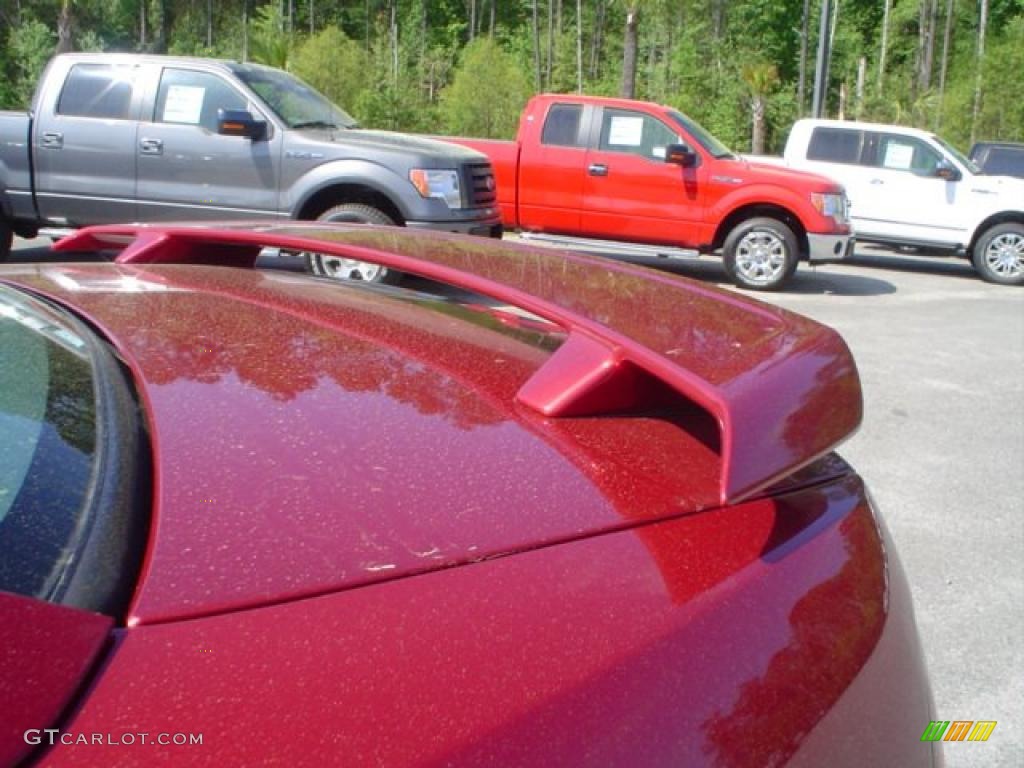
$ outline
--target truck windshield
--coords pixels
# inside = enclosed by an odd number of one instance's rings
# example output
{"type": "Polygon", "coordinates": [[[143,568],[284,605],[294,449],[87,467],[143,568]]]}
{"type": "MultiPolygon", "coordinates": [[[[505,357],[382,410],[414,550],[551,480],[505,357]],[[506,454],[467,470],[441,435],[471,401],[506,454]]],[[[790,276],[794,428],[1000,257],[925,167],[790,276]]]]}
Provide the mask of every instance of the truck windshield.
{"type": "Polygon", "coordinates": [[[300,80],[280,70],[250,65],[233,66],[233,73],[256,93],[278,117],[291,129],[305,128],[322,129],[358,128],[357,121],[342,109],[332,103],[317,91],[300,80]]]}
{"type": "Polygon", "coordinates": [[[668,115],[690,135],[708,152],[717,159],[729,158],[735,159],[735,154],[701,125],[685,115],[675,110],[669,110],[668,115]]]}
{"type": "Polygon", "coordinates": [[[973,174],[977,175],[983,173],[982,169],[971,160],[961,153],[954,147],[936,135],[932,135],[931,138],[944,149],[973,174]]]}

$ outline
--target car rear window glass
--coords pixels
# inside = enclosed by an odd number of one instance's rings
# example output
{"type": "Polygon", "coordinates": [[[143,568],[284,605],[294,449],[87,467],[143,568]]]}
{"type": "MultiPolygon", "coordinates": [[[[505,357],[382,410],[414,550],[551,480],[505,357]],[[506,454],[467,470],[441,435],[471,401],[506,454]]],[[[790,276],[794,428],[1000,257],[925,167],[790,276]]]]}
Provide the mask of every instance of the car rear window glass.
{"type": "Polygon", "coordinates": [[[54,311],[31,298],[0,285],[0,434],[4,435],[0,445],[0,590],[48,600],[59,587],[79,528],[96,456],[96,410],[93,367],[86,341],[54,311]]]}
{"type": "Polygon", "coordinates": [[[853,164],[859,163],[864,139],[863,131],[834,128],[828,127],[816,127],[813,132],[807,152],[807,160],[853,164]]]}
{"type": "Polygon", "coordinates": [[[1024,177],[1024,148],[994,147],[989,149],[983,165],[984,173],[995,175],[1007,175],[1024,177]]]}
{"type": "Polygon", "coordinates": [[[134,68],[121,66],[81,64],[72,67],[66,80],[58,101],[57,112],[62,115],[109,119],[130,119],[135,72],[134,68]]]}
{"type": "Polygon", "coordinates": [[[579,129],[582,112],[582,105],[575,105],[556,104],[551,107],[543,128],[541,140],[542,144],[560,146],[583,146],[579,138],[579,129]]]}

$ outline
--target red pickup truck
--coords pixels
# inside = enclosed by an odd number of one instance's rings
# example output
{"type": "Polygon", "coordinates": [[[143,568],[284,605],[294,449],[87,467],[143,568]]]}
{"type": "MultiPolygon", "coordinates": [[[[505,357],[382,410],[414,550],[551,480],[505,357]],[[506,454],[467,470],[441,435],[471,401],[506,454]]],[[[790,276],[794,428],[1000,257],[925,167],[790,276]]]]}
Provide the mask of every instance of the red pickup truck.
{"type": "Polygon", "coordinates": [[[726,270],[738,286],[768,291],[785,284],[801,260],[841,259],[852,252],[853,240],[848,217],[848,203],[843,187],[825,177],[747,161],[734,154],[696,122],[673,108],[646,102],[572,95],[545,94],[532,98],[522,114],[516,141],[447,139],[486,153],[494,168],[503,223],[527,237],[556,242],[564,246],[613,255],[685,257],[722,250],[726,270]]]}

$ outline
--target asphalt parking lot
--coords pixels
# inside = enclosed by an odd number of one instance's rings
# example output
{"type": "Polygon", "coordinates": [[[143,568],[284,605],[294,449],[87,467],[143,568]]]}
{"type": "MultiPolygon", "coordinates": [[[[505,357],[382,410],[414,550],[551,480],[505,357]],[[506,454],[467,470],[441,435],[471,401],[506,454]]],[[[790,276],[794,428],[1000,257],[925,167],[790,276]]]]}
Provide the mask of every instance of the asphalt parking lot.
{"type": "MultiPolygon", "coordinates": [[[[946,744],[948,767],[1024,765],[1024,579],[1024,312],[1024,290],[991,285],[978,280],[966,261],[898,255],[860,247],[852,261],[809,268],[803,265],[786,292],[757,296],[830,325],[844,335],[860,367],[866,402],[863,428],[841,450],[867,481],[894,537],[912,586],[936,702],[936,718],[943,720],[998,720],[989,742],[946,744]]],[[[729,283],[718,260],[668,265],[673,272],[728,287],[729,283]]],[[[37,242],[15,241],[25,260],[54,260],[37,242]]]]}

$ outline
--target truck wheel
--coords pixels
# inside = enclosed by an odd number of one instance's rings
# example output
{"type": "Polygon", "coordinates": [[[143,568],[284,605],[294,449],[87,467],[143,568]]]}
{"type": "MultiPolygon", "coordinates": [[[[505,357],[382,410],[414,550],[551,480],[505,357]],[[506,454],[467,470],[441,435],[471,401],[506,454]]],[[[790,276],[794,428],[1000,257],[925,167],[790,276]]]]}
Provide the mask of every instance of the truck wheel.
{"type": "Polygon", "coordinates": [[[746,220],[737,225],[728,235],[723,246],[724,264],[726,271],[737,286],[754,290],[777,290],[795,273],[799,258],[799,252],[796,236],[787,225],[774,218],[760,217],[746,220]]]}
{"type": "Polygon", "coordinates": [[[1012,222],[994,226],[985,231],[975,245],[972,255],[972,261],[976,270],[983,279],[989,282],[1006,285],[1024,285],[1024,225],[1012,222]]]}
{"type": "MultiPolygon", "coordinates": [[[[376,264],[322,254],[306,253],[308,270],[313,274],[341,280],[350,280],[381,284],[396,284],[403,278],[401,273],[376,264]]],[[[395,226],[396,222],[388,215],[379,209],[364,204],[348,203],[335,206],[325,211],[317,217],[317,221],[332,222],[350,222],[389,226],[395,226]]]]}
{"type": "Polygon", "coordinates": [[[0,219],[0,263],[6,261],[10,253],[13,239],[13,230],[9,222],[0,219]]]}

